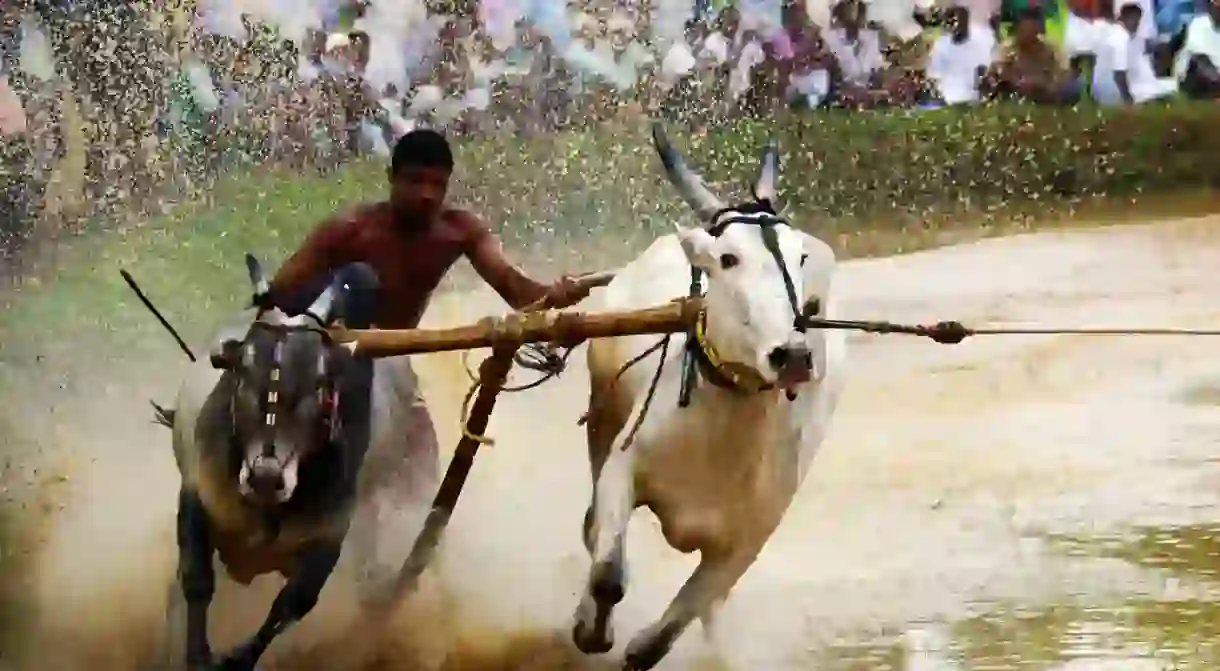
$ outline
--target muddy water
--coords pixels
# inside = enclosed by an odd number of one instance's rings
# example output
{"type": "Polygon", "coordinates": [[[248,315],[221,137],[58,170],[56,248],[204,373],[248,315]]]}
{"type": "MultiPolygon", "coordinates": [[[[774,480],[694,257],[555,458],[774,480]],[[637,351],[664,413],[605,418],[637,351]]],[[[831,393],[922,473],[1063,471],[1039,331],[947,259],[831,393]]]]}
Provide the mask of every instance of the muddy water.
{"type": "MultiPolygon", "coordinates": [[[[1220,465],[1220,338],[991,336],[948,347],[905,336],[855,337],[850,382],[827,444],[784,524],[725,606],[716,640],[708,641],[693,627],[662,669],[1050,669],[1061,671],[1216,667],[1220,652],[1220,465]]],[[[568,375],[537,390],[503,397],[489,432],[498,443],[482,452],[453,522],[433,583],[443,586],[444,606],[425,606],[382,646],[384,668],[510,669],[613,668],[582,660],[566,646],[567,625],[588,565],[577,534],[590,489],[581,430],[575,424],[585,407],[582,363],[575,357],[568,375]]],[[[844,263],[836,280],[844,316],[923,322],[954,318],[972,325],[1161,326],[1220,328],[1220,296],[1213,274],[1220,265],[1220,218],[1031,235],[897,257],[844,263]]],[[[121,604],[129,629],[152,630],[161,593],[145,586],[172,569],[161,526],[161,550],[124,562],[134,531],[108,531],[105,545],[81,523],[60,537],[95,537],[90,543],[53,542],[42,578],[43,600],[63,626],[99,626],[108,605],[121,604]],[[108,556],[99,575],[64,586],[59,569],[85,553],[108,556]]],[[[642,512],[632,523],[630,593],[618,611],[616,657],[631,636],[658,615],[695,563],[663,546],[652,519],[642,512]]],[[[317,644],[342,652],[344,608],[324,603],[314,625],[288,638],[269,666],[278,669],[320,668],[302,653],[317,644]]],[[[421,372],[446,443],[452,443],[464,380],[453,356],[421,360],[421,372]]],[[[434,312],[433,322],[454,322],[502,310],[497,301],[481,294],[447,298],[434,312]]],[[[229,629],[255,625],[274,586],[265,585],[256,601],[223,594],[217,607],[229,629]]],[[[121,488],[113,485],[91,515],[73,516],[100,524],[121,488]]],[[[158,505],[145,503],[141,524],[147,536],[158,505]]],[[[132,668],[100,661],[94,640],[90,668],[132,668]]],[[[338,586],[322,598],[342,601],[338,586]]]]}

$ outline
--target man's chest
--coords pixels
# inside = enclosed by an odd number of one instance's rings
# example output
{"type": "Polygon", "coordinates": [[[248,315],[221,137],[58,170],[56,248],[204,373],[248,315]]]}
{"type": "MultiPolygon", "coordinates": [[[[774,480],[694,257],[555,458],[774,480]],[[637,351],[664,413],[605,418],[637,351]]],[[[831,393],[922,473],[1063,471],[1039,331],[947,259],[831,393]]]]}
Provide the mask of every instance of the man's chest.
{"type": "Polygon", "coordinates": [[[367,263],[377,274],[383,293],[400,297],[404,294],[415,294],[426,295],[438,285],[463,252],[461,242],[447,238],[442,234],[424,234],[403,236],[374,233],[364,236],[358,242],[352,260],[367,263]]]}

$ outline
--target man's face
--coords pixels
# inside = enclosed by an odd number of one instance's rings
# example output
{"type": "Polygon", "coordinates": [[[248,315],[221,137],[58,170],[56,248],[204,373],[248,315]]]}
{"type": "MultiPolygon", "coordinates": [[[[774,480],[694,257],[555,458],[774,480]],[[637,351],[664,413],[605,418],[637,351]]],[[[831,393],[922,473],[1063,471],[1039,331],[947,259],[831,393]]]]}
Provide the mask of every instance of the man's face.
{"type": "Polygon", "coordinates": [[[1208,5],[1208,13],[1215,24],[1220,24],[1220,0],[1212,0],[1208,5]]]}
{"type": "Polygon", "coordinates": [[[858,29],[861,24],[861,13],[860,8],[854,0],[844,0],[834,7],[834,11],[836,20],[843,29],[853,30],[858,29]]]}
{"type": "Polygon", "coordinates": [[[1141,12],[1130,9],[1125,9],[1120,15],[1120,22],[1129,33],[1135,34],[1139,27],[1142,17],[1141,12]]]}
{"type": "Polygon", "coordinates": [[[1042,21],[1030,18],[1024,18],[1017,23],[1015,27],[1015,37],[1017,42],[1026,45],[1032,44],[1038,40],[1042,32],[1042,21]]]}
{"type": "Polygon", "coordinates": [[[963,39],[967,36],[969,29],[969,19],[968,10],[964,7],[959,6],[951,9],[947,16],[947,24],[953,36],[958,39],[963,39]]]}
{"type": "Polygon", "coordinates": [[[431,222],[440,213],[444,203],[451,171],[447,169],[438,167],[406,166],[390,176],[390,199],[393,210],[401,219],[420,224],[431,222]]]}

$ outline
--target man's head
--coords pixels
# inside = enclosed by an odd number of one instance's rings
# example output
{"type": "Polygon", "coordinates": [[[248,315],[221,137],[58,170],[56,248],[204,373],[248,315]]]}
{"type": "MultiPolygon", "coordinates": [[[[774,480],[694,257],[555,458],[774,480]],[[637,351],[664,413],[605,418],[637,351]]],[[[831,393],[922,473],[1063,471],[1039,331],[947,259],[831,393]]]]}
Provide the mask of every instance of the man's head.
{"type": "Polygon", "coordinates": [[[858,0],[841,0],[832,7],[832,23],[838,27],[851,31],[857,30],[861,27],[862,15],[861,6],[858,0]]]}
{"type": "Polygon", "coordinates": [[[1220,24],[1220,0],[1211,0],[1207,6],[1207,10],[1214,23],[1220,24]]]}
{"type": "Polygon", "coordinates": [[[369,62],[371,45],[369,35],[362,31],[353,31],[348,36],[351,44],[352,58],[357,71],[363,72],[369,62]]]}
{"type": "Polygon", "coordinates": [[[1018,14],[1014,28],[1014,39],[1018,45],[1028,46],[1040,40],[1044,30],[1044,19],[1042,11],[1036,7],[1027,7],[1018,14]]]}
{"type": "Polygon", "coordinates": [[[957,5],[950,8],[946,14],[946,23],[951,35],[955,41],[963,41],[968,37],[969,29],[969,11],[967,7],[962,5],[957,5]]]}
{"type": "Polygon", "coordinates": [[[1118,19],[1121,24],[1130,34],[1134,35],[1138,30],[1142,20],[1143,14],[1142,7],[1137,3],[1132,2],[1123,5],[1120,10],[1118,15],[1118,19]]]}
{"type": "Polygon", "coordinates": [[[782,21],[785,28],[791,32],[796,33],[804,32],[810,28],[810,21],[809,14],[803,3],[791,2],[786,2],[782,9],[782,21]]]}
{"type": "Polygon", "coordinates": [[[436,131],[428,129],[417,129],[407,133],[399,139],[394,147],[389,175],[391,207],[400,225],[415,227],[427,226],[442,210],[450,177],[454,166],[452,151],[445,137],[436,131]]]}

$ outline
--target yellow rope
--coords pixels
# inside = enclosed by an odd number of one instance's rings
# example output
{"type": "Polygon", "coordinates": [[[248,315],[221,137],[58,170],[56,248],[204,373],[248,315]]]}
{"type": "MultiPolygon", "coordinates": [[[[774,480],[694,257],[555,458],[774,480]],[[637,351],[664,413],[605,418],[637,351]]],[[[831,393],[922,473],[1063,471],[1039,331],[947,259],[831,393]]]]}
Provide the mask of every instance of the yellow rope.
{"type": "MultiPolygon", "coordinates": [[[[475,396],[482,386],[482,380],[472,373],[468,364],[470,349],[462,350],[461,357],[461,365],[463,370],[472,383],[466,394],[461,407],[460,427],[463,438],[475,441],[480,445],[491,446],[495,445],[495,440],[485,435],[479,435],[469,431],[469,416],[470,406],[475,396]]],[[[542,297],[514,313],[510,313],[510,317],[516,317],[528,312],[537,311],[546,308],[550,295],[542,297]]]]}
{"type": "Polygon", "coordinates": [[[469,407],[474,397],[481,387],[481,382],[475,382],[469,389],[464,398],[461,409],[461,419],[460,424],[463,437],[474,441],[481,445],[488,446],[494,446],[495,440],[485,435],[481,435],[475,434],[469,430],[468,424],[469,418],[469,407]]]}
{"type": "Polygon", "coordinates": [[[472,401],[482,385],[481,380],[472,373],[468,365],[470,350],[462,350],[461,355],[461,367],[472,383],[465,396],[461,408],[460,427],[463,438],[475,441],[480,445],[491,446],[495,445],[495,440],[485,435],[475,434],[469,430],[469,409],[472,401]]]}

